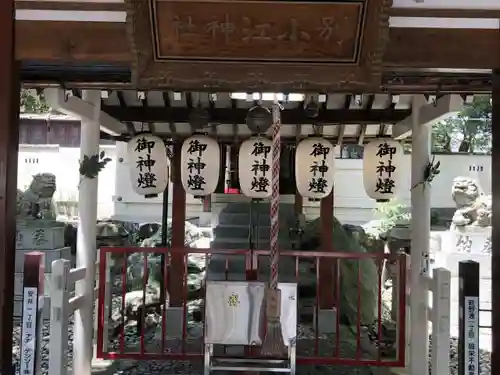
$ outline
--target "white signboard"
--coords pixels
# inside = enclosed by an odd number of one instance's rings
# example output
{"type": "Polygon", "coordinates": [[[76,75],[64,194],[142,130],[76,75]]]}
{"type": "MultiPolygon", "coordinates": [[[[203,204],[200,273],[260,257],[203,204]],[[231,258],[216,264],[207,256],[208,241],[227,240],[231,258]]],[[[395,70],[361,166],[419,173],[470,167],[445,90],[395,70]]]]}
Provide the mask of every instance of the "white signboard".
{"type": "Polygon", "coordinates": [[[479,297],[465,297],[464,308],[464,344],[464,363],[465,375],[478,375],[479,373],[479,318],[479,297]]]}
{"type": "Polygon", "coordinates": [[[402,162],[403,162],[403,148],[399,142],[389,139],[380,138],[373,141],[364,146],[363,163],[363,181],[366,193],[370,198],[378,200],[389,200],[396,197],[400,186],[400,181],[404,174],[402,162]]]}
{"type": "Polygon", "coordinates": [[[240,189],[245,196],[256,199],[270,198],[272,189],[271,185],[272,167],[271,169],[272,159],[272,141],[263,137],[252,137],[241,144],[239,152],[239,162],[238,166],[240,189]]]}
{"type": "Polygon", "coordinates": [[[325,139],[318,137],[311,137],[300,142],[297,147],[295,164],[296,168],[296,182],[298,192],[304,197],[312,199],[322,199],[329,195],[332,190],[334,181],[334,156],[332,143],[325,139]]]}
{"type": "Polygon", "coordinates": [[[162,139],[149,133],[142,133],[132,138],[127,145],[128,156],[128,160],[130,171],[130,176],[133,190],[138,194],[147,197],[154,197],[163,192],[167,186],[169,161],[168,160],[166,147],[162,139]]]}
{"type": "Polygon", "coordinates": [[[220,149],[216,140],[205,135],[194,135],[184,141],[181,152],[181,179],[186,193],[196,196],[206,196],[212,194],[215,190],[219,181],[220,167],[220,149]]]}
{"type": "Polygon", "coordinates": [[[37,312],[38,292],[36,287],[25,287],[23,291],[23,307],[22,324],[21,347],[21,361],[20,374],[25,375],[35,375],[36,373],[35,368],[37,355],[36,351],[37,335],[37,312]]]}

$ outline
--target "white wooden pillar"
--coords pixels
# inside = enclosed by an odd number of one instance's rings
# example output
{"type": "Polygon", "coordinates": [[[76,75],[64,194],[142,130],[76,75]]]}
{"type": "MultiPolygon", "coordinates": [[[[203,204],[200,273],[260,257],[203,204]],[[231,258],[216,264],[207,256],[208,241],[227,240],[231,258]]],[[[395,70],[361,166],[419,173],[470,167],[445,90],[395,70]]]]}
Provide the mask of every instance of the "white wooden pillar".
{"type": "MultiPolygon", "coordinates": [[[[82,307],[74,312],[74,329],[73,370],[76,375],[91,375],[91,367],[93,352],[93,308],[96,256],[97,258],[96,239],[97,205],[98,197],[98,179],[82,178],[79,188],[78,208],[80,221],[78,227],[76,263],[78,267],[85,267],[87,271],[84,279],[76,282],[76,295],[83,295],[85,300],[82,307]]],[[[81,131],[80,158],[99,154],[100,126],[99,122],[100,114],[100,90],[84,90],[81,99],[93,105],[93,114],[92,118],[81,117],[81,131]]]]}
{"type": "MultiPolygon", "coordinates": [[[[411,211],[412,215],[411,230],[410,282],[410,322],[409,327],[411,331],[405,333],[410,336],[410,351],[409,355],[410,375],[419,375],[428,374],[428,344],[429,340],[428,321],[428,290],[426,281],[423,276],[428,276],[428,270],[425,259],[428,259],[430,239],[430,230],[431,190],[429,185],[420,184],[411,190],[411,211]]],[[[422,95],[414,96],[412,110],[412,143],[411,166],[411,187],[422,181],[425,169],[430,160],[430,145],[431,125],[427,123],[422,124],[420,117],[420,108],[426,103],[422,95]]]]}

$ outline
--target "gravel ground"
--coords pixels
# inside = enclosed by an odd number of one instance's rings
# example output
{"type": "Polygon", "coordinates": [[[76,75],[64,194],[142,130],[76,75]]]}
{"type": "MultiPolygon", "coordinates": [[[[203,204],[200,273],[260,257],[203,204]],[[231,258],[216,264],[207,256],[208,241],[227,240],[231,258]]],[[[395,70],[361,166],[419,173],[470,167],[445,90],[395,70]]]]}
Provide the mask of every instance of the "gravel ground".
{"type": "MultiPolygon", "coordinates": [[[[180,361],[115,361],[108,369],[94,372],[104,375],[139,375],[179,374],[202,375],[201,364],[197,363],[192,364],[188,362],[180,361]]],[[[338,366],[321,367],[317,366],[310,366],[301,371],[301,367],[297,368],[299,373],[303,372],[309,375],[318,374],[379,374],[374,370],[371,372],[363,368],[358,369],[338,366]],[[341,369],[346,371],[338,371],[341,369]]],[[[48,363],[49,351],[48,347],[49,333],[48,324],[44,324],[43,328],[42,359],[42,375],[48,375],[48,363]]],[[[458,374],[458,339],[452,338],[450,345],[450,375],[454,375],[458,374]]],[[[480,375],[491,375],[491,353],[480,350],[480,375]]],[[[19,355],[20,326],[16,325],[14,329],[14,342],[13,359],[19,368],[19,355]]],[[[69,333],[70,341],[68,353],[68,366],[71,367],[72,355],[72,347],[71,343],[72,339],[73,323],[70,318],[69,333]]],[[[127,343],[137,343],[138,339],[132,328],[127,333],[127,343]]],[[[309,329],[299,328],[299,343],[304,337],[309,336],[313,330],[309,329]]],[[[191,330],[191,334],[198,336],[202,329],[196,328],[191,330]]],[[[148,335],[150,339],[154,336],[154,332],[148,335]]],[[[19,375],[19,369],[18,367],[15,375],[19,375]]]]}

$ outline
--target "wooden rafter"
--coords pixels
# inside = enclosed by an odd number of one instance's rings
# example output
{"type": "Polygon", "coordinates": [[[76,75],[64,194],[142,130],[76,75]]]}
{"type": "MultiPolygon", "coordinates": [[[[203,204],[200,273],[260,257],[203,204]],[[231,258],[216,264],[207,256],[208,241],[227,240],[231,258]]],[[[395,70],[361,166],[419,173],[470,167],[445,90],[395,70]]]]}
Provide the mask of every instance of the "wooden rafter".
{"type": "Polygon", "coordinates": [[[366,135],[367,127],[369,125],[363,124],[365,125],[361,125],[357,136],[357,144],[361,146],[364,144],[364,140],[366,135]]]}
{"type": "MultiPolygon", "coordinates": [[[[319,125],[328,125],[341,123],[346,124],[381,123],[396,123],[411,115],[411,110],[405,109],[400,110],[392,109],[371,110],[331,109],[326,109],[322,108],[314,122],[319,125]]],[[[142,122],[162,122],[189,123],[189,119],[190,109],[185,107],[151,107],[147,108],[141,107],[132,107],[124,108],[117,106],[106,105],[102,107],[102,110],[120,121],[142,122]]],[[[214,108],[210,111],[211,117],[210,121],[222,124],[244,124],[248,110],[244,108],[232,108],[214,108]]],[[[282,124],[311,123],[311,119],[306,118],[303,109],[284,109],[282,112],[282,124]]]]}

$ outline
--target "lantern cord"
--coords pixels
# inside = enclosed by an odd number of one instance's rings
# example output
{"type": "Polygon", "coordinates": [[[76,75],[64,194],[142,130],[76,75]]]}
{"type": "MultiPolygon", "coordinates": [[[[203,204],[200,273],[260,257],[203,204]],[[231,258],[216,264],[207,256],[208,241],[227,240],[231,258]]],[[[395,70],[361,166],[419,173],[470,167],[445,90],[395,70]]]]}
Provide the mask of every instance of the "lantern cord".
{"type": "Polygon", "coordinates": [[[280,141],[281,119],[280,113],[281,107],[278,101],[276,94],[272,111],[273,120],[272,133],[272,165],[271,188],[272,186],[270,214],[271,218],[270,245],[270,270],[271,270],[269,287],[266,290],[265,300],[267,324],[266,334],[263,341],[262,350],[262,354],[277,357],[283,355],[286,349],[283,338],[280,316],[281,316],[281,292],[278,288],[279,243],[279,206],[280,200],[279,187],[280,165],[281,139],[280,141]]]}

